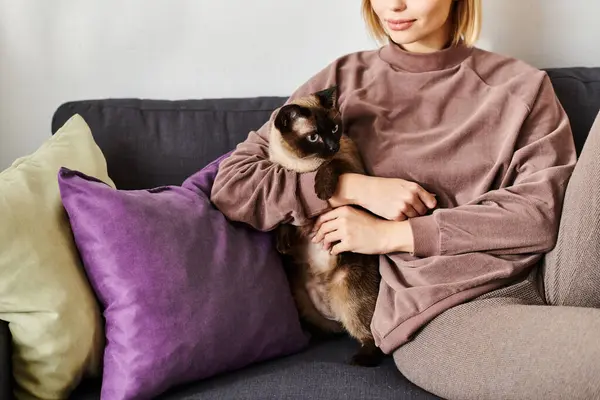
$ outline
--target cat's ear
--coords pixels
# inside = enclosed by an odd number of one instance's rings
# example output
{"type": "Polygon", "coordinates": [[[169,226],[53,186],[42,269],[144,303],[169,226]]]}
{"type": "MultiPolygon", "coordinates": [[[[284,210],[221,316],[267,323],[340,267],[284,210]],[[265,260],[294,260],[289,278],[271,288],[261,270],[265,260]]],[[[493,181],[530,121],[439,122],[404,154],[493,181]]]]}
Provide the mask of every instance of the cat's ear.
{"type": "Polygon", "coordinates": [[[296,104],[289,104],[280,108],[275,118],[274,123],[276,129],[283,133],[289,132],[292,130],[293,122],[297,119],[301,117],[306,117],[306,113],[304,108],[296,104]]]}
{"type": "Polygon", "coordinates": [[[337,86],[333,86],[315,93],[314,95],[317,97],[321,106],[328,109],[334,109],[337,105],[337,93],[338,89],[337,86]]]}

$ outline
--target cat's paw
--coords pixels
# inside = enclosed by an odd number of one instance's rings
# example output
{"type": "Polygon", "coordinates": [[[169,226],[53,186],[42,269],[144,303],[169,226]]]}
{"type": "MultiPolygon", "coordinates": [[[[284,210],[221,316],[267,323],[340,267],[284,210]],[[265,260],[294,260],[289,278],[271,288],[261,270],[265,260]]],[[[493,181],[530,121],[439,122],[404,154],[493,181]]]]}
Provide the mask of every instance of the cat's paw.
{"type": "Polygon", "coordinates": [[[318,198],[325,201],[333,197],[337,189],[338,180],[338,176],[332,172],[329,168],[320,168],[315,177],[315,192],[318,198]]]}
{"type": "Polygon", "coordinates": [[[376,353],[366,353],[358,352],[357,354],[353,355],[349,361],[350,366],[351,365],[365,367],[376,367],[380,365],[383,359],[383,355],[376,353]]]}
{"type": "Polygon", "coordinates": [[[284,255],[289,254],[292,248],[292,244],[295,236],[295,229],[293,226],[285,224],[280,226],[276,231],[276,249],[279,253],[284,255]]]}
{"type": "Polygon", "coordinates": [[[276,243],[276,248],[277,252],[283,255],[285,255],[289,253],[291,246],[287,243],[277,240],[276,243]]]}
{"type": "Polygon", "coordinates": [[[350,359],[349,364],[358,366],[367,367],[375,367],[381,364],[384,357],[384,353],[375,344],[371,339],[361,346],[361,347],[355,355],[350,359]]]}

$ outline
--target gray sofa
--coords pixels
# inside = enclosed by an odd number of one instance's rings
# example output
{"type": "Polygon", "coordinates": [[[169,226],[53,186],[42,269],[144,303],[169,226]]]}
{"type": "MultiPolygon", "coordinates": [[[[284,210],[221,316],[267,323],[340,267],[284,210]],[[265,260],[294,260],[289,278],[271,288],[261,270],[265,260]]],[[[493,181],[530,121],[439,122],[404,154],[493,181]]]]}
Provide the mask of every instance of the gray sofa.
{"type": "MultiPolygon", "coordinates": [[[[120,189],[139,189],[181,183],[189,176],[217,157],[228,151],[245,138],[249,131],[262,125],[274,109],[286,100],[281,97],[263,97],[259,98],[172,101],[154,100],[120,99],[77,101],[64,104],[57,109],[52,121],[53,133],[74,113],[80,113],[91,127],[94,137],[106,156],[110,176],[120,189]]],[[[207,380],[175,388],[164,395],[161,399],[204,399],[208,400],[267,399],[436,399],[439,398],[413,385],[400,375],[389,358],[382,366],[373,369],[352,367],[344,363],[355,349],[355,344],[346,338],[313,343],[307,350],[295,355],[270,361],[207,380]]],[[[548,70],[559,98],[570,118],[579,155],[593,121],[600,108],[600,68],[566,68],[548,70]]],[[[0,321],[0,399],[8,399],[11,391],[10,356],[10,334],[5,323],[0,321]]],[[[73,395],[72,399],[99,399],[100,381],[83,382],[73,395]]]]}

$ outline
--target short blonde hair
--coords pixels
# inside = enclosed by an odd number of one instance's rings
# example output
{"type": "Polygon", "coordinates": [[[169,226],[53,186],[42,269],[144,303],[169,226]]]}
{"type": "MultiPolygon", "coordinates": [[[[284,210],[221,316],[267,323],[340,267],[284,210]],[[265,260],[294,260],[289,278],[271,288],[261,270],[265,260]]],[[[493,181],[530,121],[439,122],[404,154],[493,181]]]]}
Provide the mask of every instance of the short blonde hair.
{"type": "MultiPolygon", "coordinates": [[[[465,45],[469,47],[474,46],[479,37],[481,29],[482,11],[482,5],[481,0],[455,0],[453,3],[450,17],[454,22],[454,28],[452,40],[452,45],[456,45],[462,40],[465,45]]],[[[362,0],[362,11],[363,17],[372,36],[381,43],[387,42],[388,36],[381,24],[380,20],[372,8],[370,0],[362,0]]]]}

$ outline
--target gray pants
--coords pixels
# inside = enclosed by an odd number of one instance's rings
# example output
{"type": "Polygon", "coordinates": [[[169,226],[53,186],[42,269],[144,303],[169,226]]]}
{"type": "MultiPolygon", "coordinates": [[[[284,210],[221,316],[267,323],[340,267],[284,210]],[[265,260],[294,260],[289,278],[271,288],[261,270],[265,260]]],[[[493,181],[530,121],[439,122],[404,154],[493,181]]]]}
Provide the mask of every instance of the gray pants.
{"type": "Polygon", "coordinates": [[[549,399],[587,400],[600,399],[600,116],[594,125],[567,188],[557,245],[544,259],[544,264],[532,272],[526,280],[480,297],[472,301],[448,310],[423,328],[412,340],[394,353],[396,365],[406,378],[422,388],[445,399],[499,399],[504,400],[549,399]]]}

